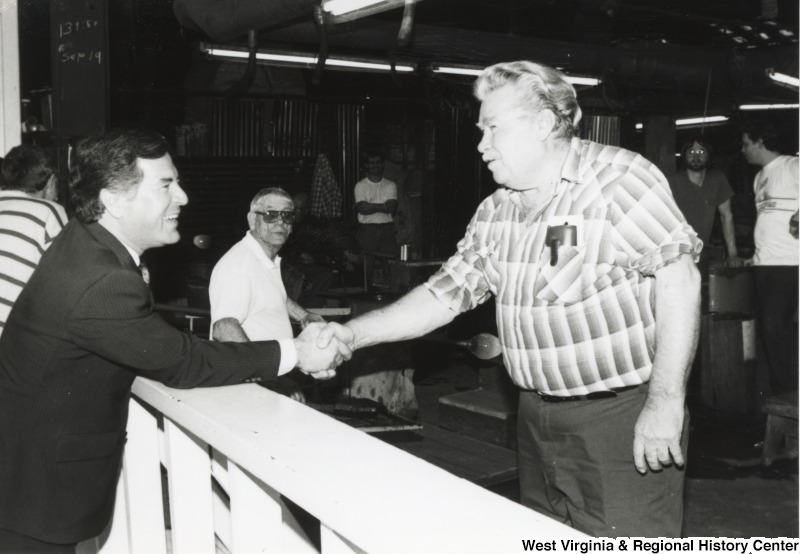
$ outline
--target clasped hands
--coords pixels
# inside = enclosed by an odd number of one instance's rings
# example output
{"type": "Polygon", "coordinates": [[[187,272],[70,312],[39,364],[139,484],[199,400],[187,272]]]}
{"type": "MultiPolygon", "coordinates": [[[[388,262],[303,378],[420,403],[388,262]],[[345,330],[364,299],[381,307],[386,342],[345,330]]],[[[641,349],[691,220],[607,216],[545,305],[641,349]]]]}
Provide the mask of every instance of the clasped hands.
{"type": "Polygon", "coordinates": [[[308,324],[294,341],[297,354],[297,366],[302,372],[320,380],[329,379],[335,376],[337,367],[352,357],[352,333],[344,326],[332,323],[313,322],[308,324]]]}

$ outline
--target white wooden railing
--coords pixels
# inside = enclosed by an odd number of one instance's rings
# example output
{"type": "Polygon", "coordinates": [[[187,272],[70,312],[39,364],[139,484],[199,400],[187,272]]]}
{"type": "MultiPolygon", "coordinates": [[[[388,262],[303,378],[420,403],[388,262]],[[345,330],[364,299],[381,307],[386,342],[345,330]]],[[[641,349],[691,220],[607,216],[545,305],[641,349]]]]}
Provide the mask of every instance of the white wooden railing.
{"type": "Polygon", "coordinates": [[[79,545],[78,551],[106,554],[214,554],[216,548],[238,554],[256,552],[308,552],[341,553],[486,553],[521,552],[520,538],[584,536],[574,530],[449,473],[313,409],[253,384],[179,391],[139,377],[134,384],[129,416],[128,437],[113,522],[103,537],[79,545]],[[310,540],[283,504],[282,494],[319,521],[319,541],[310,540]],[[162,496],[162,467],[167,471],[169,530],[165,524],[162,496]],[[229,503],[222,501],[219,489],[227,491],[229,503]]]}

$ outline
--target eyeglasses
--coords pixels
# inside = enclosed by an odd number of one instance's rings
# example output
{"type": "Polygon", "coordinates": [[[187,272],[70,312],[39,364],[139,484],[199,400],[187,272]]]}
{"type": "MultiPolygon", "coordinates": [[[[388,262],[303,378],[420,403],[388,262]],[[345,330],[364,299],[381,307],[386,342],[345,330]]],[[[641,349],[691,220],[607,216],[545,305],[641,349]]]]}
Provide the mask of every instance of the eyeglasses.
{"type": "Polygon", "coordinates": [[[280,218],[282,218],[284,224],[291,225],[295,221],[296,215],[295,211],[287,211],[267,210],[265,211],[254,211],[252,212],[261,215],[265,222],[270,223],[276,222],[280,218]]]}
{"type": "Polygon", "coordinates": [[[688,151],[688,153],[692,155],[703,155],[707,153],[707,151],[702,149],[697,150],[693,149],[688,151]]]}

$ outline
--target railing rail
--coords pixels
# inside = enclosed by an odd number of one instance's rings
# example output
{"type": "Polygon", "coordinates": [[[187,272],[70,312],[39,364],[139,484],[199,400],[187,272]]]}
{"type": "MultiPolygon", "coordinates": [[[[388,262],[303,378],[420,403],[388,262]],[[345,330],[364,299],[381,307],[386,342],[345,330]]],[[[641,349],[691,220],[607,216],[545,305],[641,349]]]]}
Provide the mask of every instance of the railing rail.
{"type": "Polygon", "coordinates": [[[212,554],[221,542],[232,554],[257,552],[392,553],[484,553],[519,552],[521,537],[582,537],[581,533],[479,487],[302,404],[253,384],[179,391],[139,377],[134,384],[124,461],[113,522],[103,538],[80,546],[79,552],[98,551],[104,554],[212,554]],[[319,542],[310,540],[283,504],[281,494],[319,520],[319,542]],[[170,529],[167,533],[162,505],[162,463],[167,475],[170,529]],[[221,486],[212,485],[212,473],[221,486]]]}

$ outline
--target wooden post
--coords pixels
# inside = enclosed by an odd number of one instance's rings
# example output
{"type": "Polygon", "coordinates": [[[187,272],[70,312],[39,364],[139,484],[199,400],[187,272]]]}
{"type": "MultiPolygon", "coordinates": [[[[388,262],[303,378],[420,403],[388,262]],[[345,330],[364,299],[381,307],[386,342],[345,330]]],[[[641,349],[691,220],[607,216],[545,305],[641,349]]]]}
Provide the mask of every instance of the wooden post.
{"type": "Polygon", "coordinates": [[[159,446],[159,434],[157,418],[134,399],[130,403],[127,444],[124,460],[124,475],[128,505],[128,524],[130,528],[130,536],[131,552],[145,552],[153,554],[166,554],[167,551],[161,480],[159,446]]]}
{"type": "MultiPolygon", "coordinates": [[[[59,181],[64,184],[68,182],[69,149],[71,140],[107,131],[109,118],[108,91],[109,76],[108,21],[108,0],[95,0],[88,2],[81,0],[53,0],[50,5],[51,70],[52,82],[53,137],[55,142],[59,181]]],[[[68,194],[62,194],[62,198],[69,198],[68,194]]]]}
{"type": "Polygon", "coordinates": [[[20,144],[21,138],[20,78],[19,65],[19,45],[17,0],[3,0],[0,14],[0,156],[4,155],[10,148],[20,144]]]}
{"type": "Polygon", "coordinates": [[[755,323],[753,319],[731,318],[716,314],[707,314],[702,316],[700,353],[702,362],[701,373],[702,400],[704,405],[724,412],[742,414],[752,414],[756,403],[756,370],[755,323]]]}
{"type": "Polygon", "coordinates": [[[671,116],[663,115],[651,115],[646,118],[644,123],[645,141],[645,157],[659,168],[665,175],[669,175],[675,172],[676,168],[675,150],[676,134],[675,122],[671,116]]]}
{"type": "Polygon", "coordinates": [[[320,529],[321,537],[321,551],[325,554],[353,554],[359,552],[363,552],[348,541],[334,530],[322,524],[320,529]]]}
{"type": "Polygon", "coordinates": [[[169,448],[168,469],[169,494],[172,531],[172,553],[177,554],[215,554],[215,545],[211,482],[211,466],[208,451],[208,445],[170,420],[166,418],[165,427],[169,448]]]}
{"type": "Polygon", "coordinates": [[[235,553],[260,552],[280,552],[282,544],[282,533],[283,529],[281,504],[278,493],[269,494],[260,488],[258,484],[235,464],[229,461],[232,537],[231,551],[235,553]]]}

